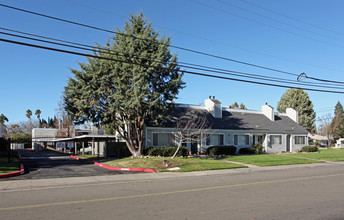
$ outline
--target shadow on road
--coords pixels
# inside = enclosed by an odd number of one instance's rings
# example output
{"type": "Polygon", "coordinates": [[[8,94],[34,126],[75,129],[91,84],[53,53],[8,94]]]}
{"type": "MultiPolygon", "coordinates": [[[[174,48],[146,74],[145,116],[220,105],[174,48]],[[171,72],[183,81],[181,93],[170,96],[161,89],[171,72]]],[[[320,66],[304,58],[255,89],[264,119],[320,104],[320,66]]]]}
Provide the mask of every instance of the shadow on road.
{"type": "Polygon", "coordinates": [[[25,172],[24,174],[19,176],[8,178],[2,180],[12,180],[35,179],[64,178],[69,177],[77,177],[98,176],[107,175],[130,174],[138,173],[139,172],[119,171],[110,170],[94,165],[93,163],[85,161],[72,159],[68,153],[58,152],[49,150],[39,151],[38,152],[26,149],[21,149],[17,151],[21,154],[25,172]]]}

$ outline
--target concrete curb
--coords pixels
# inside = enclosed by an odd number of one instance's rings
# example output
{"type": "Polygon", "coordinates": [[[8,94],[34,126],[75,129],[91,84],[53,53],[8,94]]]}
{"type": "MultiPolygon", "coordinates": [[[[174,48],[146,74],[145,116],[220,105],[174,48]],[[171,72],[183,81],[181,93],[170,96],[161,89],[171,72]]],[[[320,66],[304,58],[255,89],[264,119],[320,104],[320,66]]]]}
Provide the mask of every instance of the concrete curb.
{"type": "MultiPolygon", "coordinates": [[[[134,168],[129,168],[117,167],[113,167],[103,164],[96,162],[92,162],[94,165],[105,168],[105,169],[121,171],[127,171],[144,172],[148,172],[155,173],[158,172],[153,169],[134,168]]],[[[70,157],[77,160],[83,160],[79,158],[74,156],[75,155],[71,155],[70,157]]]]}
{"type": "MultiPolygon", "coordinates": [[[[24,167],[22,163],[20,163],[20,171],[12,172],[13,173],[0,174],[0,178],[6,178],[20,175],[24,174],[25,170],[24,171],[24,167]]],[[[22,158],[20,154],[18,152],[18,157],[21,162],[22,158]]]]}

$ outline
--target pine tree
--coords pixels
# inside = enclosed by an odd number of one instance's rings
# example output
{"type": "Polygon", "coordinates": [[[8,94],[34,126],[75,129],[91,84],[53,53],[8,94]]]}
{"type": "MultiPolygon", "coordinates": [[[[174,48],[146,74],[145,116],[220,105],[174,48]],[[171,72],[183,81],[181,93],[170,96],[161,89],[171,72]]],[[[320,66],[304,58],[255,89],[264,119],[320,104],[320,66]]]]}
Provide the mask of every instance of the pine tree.
{"type": "Polygon", "coordinates": [[[239,106],[237,102],[235,102],[229,107],[234,108],[239,108],[239,106]]]}
{"type": "Polygon", "coordinates": [[[291,88],[284,93],[280,100],[278,104],[277,109],[279,112],[284,113],[286,112],[286,108],[292,108],[298,111],[299,115],[299,124],[304,127],[304,128],[310,132],[314,132],[316,131],[316,127],[315,122],[316,115],[313,108],[313,105],[309,98],[308,93],[305,92],[301,89],[295,89],[291,88]]]}
{"type": "Polygon", "coordinates": [[[77,124],[89,121],[97,125],[103,125],[116,131],[126,143],[128,148],[134,157],[142,155],[144,140],[143,132],[145,121],[149,115],[151,121],[157,123],[162,120],[166,112],[171,106],[170,102],[174,99],[183,85],[182,76],[176,63],[177,59],[175,55],[171,55],[169,47],[171,39],[163,37],[159,40],[159,34],[153,30],[152,24],[145,19],[142,13],[136,15],[132,15],[122,31],[118,30],[120,34],[116,34],[112,41],[108,41],[104,47],[98,46],[100,50],[93,52],[97,56],[124,61],[120,62],[94,58],[88,58],[88,63],[79,63],[81,70],[72,69],[75,78],[69,78],[68,84],[65,88],[64,98],[65,108],[77,124]]]}
{"type": "Polygon", "coordinates": [[[339,101],[338,102],[335,107],[334,116],[334,117],[331,124],[333,138],[336,140],[342,137],[344,137],[344,112],[343,107],[339,101]]]}
{"type": "Polygon", "coordinates": [[[247,109],[245,105],[242,103],[240,105],[240,109],[242,109],[246,110],[247,109]]]}

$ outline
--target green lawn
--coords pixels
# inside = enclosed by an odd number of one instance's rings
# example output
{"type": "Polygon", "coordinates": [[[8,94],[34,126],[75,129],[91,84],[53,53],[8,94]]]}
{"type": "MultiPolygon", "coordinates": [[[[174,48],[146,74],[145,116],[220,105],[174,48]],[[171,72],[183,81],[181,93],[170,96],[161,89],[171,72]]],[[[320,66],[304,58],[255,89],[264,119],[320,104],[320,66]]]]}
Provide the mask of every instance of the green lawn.
{"type": "Polygon", "coordinates": [[[229,156],[223,159],[225,159],[243,163],[250,164],[258,166],[273,166],[284,165],[299,164],[320,163],[323,161],[318,161],[300,158],[288,157],[289,156],[277,155],[263,154],[261,155],[253,155],[233,156],[229,156]]]}
{"type": "Polygon", "coordinates": [[[215,160],[211,159],[191,158],[177,158],[173,159],[169,158],[144,158],[140,159],[126,158],[122,158],[124,159],[115,160],[102,163],[114,167],[138,168],[153,169],[159,172],[169,171],[165,169],[167,168],[162,168],[161,165],[163,159],[168,160],[172,165],[181,168],[176,172],[186,172],[195,171],[210,170],[223,169],[242,168],[246,168],[246,166],[239,165],[222,161],[215,160]]]}
{"type": "Polygon", "coordinates": [[[307,158],[323,160],[330,161],[344,161],[344,149],[321,149],[323,150],[319,150],[319,152],[309,153],[305,153],[289,154],[288,156],[300,157],[307,158]]]}
{"type": "Polygon", "coordinates": [[[9,165],[8,162],[8,158],[6,157],[0,157],[0,174],[4,174],[18,171],[20,170],[19,167],[19,162],[17,158],[12,158],[13,160],[9,165]]]}

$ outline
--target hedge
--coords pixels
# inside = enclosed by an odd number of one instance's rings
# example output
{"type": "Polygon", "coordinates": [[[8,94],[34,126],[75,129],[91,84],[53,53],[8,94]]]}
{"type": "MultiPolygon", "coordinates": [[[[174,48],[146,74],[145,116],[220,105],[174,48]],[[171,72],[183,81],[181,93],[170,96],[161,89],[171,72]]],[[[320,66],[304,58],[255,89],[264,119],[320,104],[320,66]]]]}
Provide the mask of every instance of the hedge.
{"type": "Polygon", "coordinates": [[[302,148],[302,152],[317,152],[318,151],[318,147],[316,146],[305,146],[302,148]]]}
{"type": "MultiPolygon", "coordinates": [[[[177,147],[174,147],[171,146],[167,147],[149,147],[144,149],[143,154],[149,156],[162,156],[164,157],[173,156],[175,152],[177,149],[177,147]]],[[[188,154],[188,148],[186,147],[180,147],[180,148],[176,156],[187,156],[188,154]]]]}
{"type": "Polygon", "coordinates": [[[255,148],[251,147],[247,148],[242,148],[239,150],[239,154],[245,154],[243,155],[250,154],[256,154],[256,152],[255,148]]]}
{"type": "Polygon", "coordinates": [[[237,148],[234,146],[212,146],[207,148],[207,154],[210,155],[214,156],[219,155],[235,155],[236,153],[237,148]]]}

